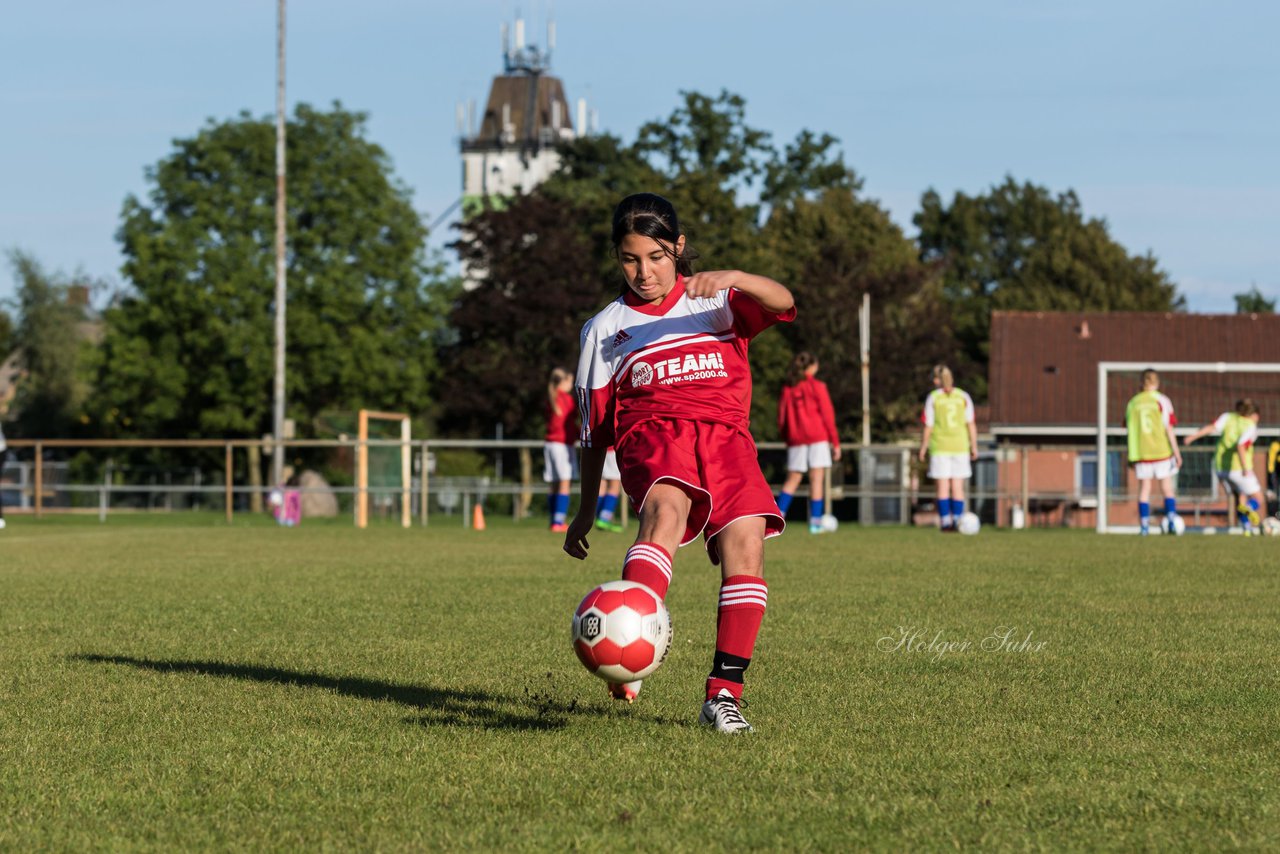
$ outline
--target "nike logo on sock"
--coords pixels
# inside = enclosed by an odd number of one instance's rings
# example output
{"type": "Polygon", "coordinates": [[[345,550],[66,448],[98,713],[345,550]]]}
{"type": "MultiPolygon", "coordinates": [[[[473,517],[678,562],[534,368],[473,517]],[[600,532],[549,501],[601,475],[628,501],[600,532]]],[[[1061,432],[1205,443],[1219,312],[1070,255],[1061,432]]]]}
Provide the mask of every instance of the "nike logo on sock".
{"type": "Polygon", "coordinates": [[[731,666],[721,663],[720,668],[722,670],[743,670],[744,668],[740,666],[731,666]]]}

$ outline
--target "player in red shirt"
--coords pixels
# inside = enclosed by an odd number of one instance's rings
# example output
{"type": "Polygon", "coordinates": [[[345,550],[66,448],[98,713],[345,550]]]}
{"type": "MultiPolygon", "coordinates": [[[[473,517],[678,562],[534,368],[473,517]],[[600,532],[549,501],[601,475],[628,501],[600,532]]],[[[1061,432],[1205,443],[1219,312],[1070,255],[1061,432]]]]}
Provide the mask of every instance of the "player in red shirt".
{"type": "Polygon", "coordinates": [[[547,425],[544,442],[544,480],[549,484],[548,507],[551,531],[559,533],[567,531],[567,515],[570,502],[570,483],[576,475],[576,461],[571,451],[578,429],[576,402],[572,390],[574,386],[574,374],[558,366],[552,370],[548,382],[546,416],[547,425]]]}
{"type": "Polygon", "coordinates": [[[826,472],[841,456],[832,403],[826,385],[815,377],[819,367],[818,359],[808,352],[801,352],[795,356],[788,371],[779,404],[778,427],[788,451],[788,473],[777,501],[780,512],[785,516],[805,472],[809,473],[810,495],[809,530],[815,534],[824,532],[823,518],[825,514],[824,490],[826,472]]]}
{"type": "MultiPolygon", "coordinates": [[[[720,564],[722,577],[712,672],[707,678],[700,722],[727,733],[752,731],[739,710],[745,676],[768,599],[763,573],[764,539],[780,534],[785,525],[759,466],[756,449],[747,425],[752,382],[746,353],[750,339],[773,324],[795,318],[791,291],[769,278],[737,271],[691,272],[691,256],[671,203],[648,192],[624,198],[613,214],[612,240],[626,283],[622,295],[583,326],[577,388],[582,422],[582,505],[567,531],[564,550],[574,558],[585,559],[606,448],[615,444],[624,489],[640,517],[639,535],[624,561],[622,578],[646,584],[664,599],[671,578],[672,554],[703,533],[712,564],[720,564]]],[[[638,682],[609,685],[613,696],[631,701],[641,687],[638,682]]]]}

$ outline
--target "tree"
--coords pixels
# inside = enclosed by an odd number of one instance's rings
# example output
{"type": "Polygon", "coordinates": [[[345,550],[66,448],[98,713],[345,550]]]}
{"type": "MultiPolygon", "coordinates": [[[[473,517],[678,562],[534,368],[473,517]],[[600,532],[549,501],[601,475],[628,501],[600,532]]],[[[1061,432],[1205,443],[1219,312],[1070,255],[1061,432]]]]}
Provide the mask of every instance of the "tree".
{"type": "Polygon", "coordinates": [[[8,254],[18,284],[17,303],[19,320],[13,335],[13,343],[21,352],[22,378],[17,387],[11,415],[17,423],[17,432],[22,435],[46,438],[66,437],[77,432],[87,392],[93,345],[90,333],[81,330],[86,322],[87,295],[100,286],[81,273],[73,277],[46,272],[36,259],[27,253],[15,250],[8,254]]]}
{"type": "Polygon", "coordinates": [[[833,150],[839,141],[829,134],[815,135],[808,130],[802,130],[795,142],[788,145],[781,156],[776,155],[766,167],[762,200],[774,208],[784,208],[801,200],[812,200],[828,190],[837,189],[853,194],[861,190],[864,182],[844,163],[841,155],[833,150]]]}
{"type": "Polygon", "coordinates": [[[581,326],[612,297],[602,289],[597,261],[587,232],[577,227],[585,215],[567,202],[536,192],[514,198],[501,210],[491,207],[467,221],[463,236],[453,244],[465,265],[481,274],[457,299],[449,318],[454,341],[443,350],[444,371],[441,386],[449,405],[445,425],[458,432],[488,434],[497,422],[508,435],[541,435],[549,371],[557,365],[576,372],[581,326]]]}
{"type": "Polygon", "coordinates": [[[1276,301],[1267,299],[1254,284],[1249,291],[1234,295],[1237,314],[1274,313],[1276,309],[1276,301]]]}
{"type": "Polygon", "coordinates": [[[12,315],[6,311],[0,309],[0,361],[6,358],[11,353],[15,346],[16,338],[16,329],[12,315]]]}
{"type": "Polygon", "coordinates": [[[695,92],[682,92],[683,104],[666,119],[646,123],[639,131],[633,150],[665,178],[660,188],[645,188],[669,197],[681,215],[681,226],[695,250],[705,246],[714,253],[708,256],[707,269],[738,267],[753,269],[757,247],[753,245],[758,233],[759,205],[740,203],[738,192],[752,185],[765,174],[767,164],[774,156],[768,133],[746,125],[744,98],[723,90],[715,99],[695,92]]]}
{"type": "Polygon", "coordinates": [[[900,433],[918,418],[920,398],[926,388],[930,365],[955,358],[955,342],[950,332],[937,268],[917,260],[915,247],[875,201],[859,199],[849,190],[850,182],[842,179],[813,199],[797,198],[783,207],[775,208],[764,231],[781,277],[789,283],[797,302],[797,320],[783,331],[794,351],[810,350],[823,365],[822,377],[829,387],[841,435],[861,435],[861,395],[858,314],[864,293],[872,296],[871,344],[873,429],[881,439],[900,433]]]}
{"type": "MultiPolygon", "coordinates": [[[[991,310],[1162,311],[1182,309],[1185,302],[1152,255],[1133,255],[1111,238],[1105,221],[1085,218],[1078,197],[1070,190],[1055,197],[1045,188],[1007,178],[1004,183],[977,197],[958,192],[948,207],[933,189],[925,193],[914,222],[919,228],[920,259],[944,264],[943,289],[953,312],[955,330],[967,357],[985,374],[989,351],[989,326],[991,310]]],[[[985,376],[967,386],[979,397],[985,397],[985,376]]]]}
{"type": "MultiPolygon", "coordinates": [[[[95,411],[103,434],[158,436],[255,436],[270,430],[274,365],[274,121],[241,114],[236,120],[209,123],[192,138],[175,140],[173,152],[147,171],[149,198],[127,197],[118,236],[126,259],[123,270],[132,287],[109,312],[95,411]]],[[[324,410],[367,407],[421,413],[429,410],[439,321],[427,277],[438,272],[423,260],[426,230],[411,205],[408,190],[393,177],[386,153],[365,137],[365,116],[335,105],[328,113],[299,104],[287,128],[288,202],[287,415],[297,420],[302,436],[324,410]]]]}

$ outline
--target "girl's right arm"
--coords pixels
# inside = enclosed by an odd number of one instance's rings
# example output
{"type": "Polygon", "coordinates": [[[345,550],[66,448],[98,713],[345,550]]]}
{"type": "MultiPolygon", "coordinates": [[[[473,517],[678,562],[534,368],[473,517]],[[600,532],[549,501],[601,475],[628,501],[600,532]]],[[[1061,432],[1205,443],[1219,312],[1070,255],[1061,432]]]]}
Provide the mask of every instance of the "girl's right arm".
{"type": "Polygon", "coordinates": [[[585,559],[589,548],[587,537],[594,525],[596,504],[598,499],[602,473],[608,448],[585,447],[580,449],[580,507],[568,527],[563,549],[571,556],[580,560],[585,559]]]}

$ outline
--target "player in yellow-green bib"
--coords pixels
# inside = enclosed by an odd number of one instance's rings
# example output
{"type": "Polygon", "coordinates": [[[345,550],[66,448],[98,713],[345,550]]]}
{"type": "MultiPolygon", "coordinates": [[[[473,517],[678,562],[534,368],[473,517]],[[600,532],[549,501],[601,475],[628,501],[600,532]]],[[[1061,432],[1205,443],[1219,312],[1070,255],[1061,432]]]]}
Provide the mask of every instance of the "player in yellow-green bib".
{"type": "Polygon", "coordinates": [[[1151,488],[1153,480],[1160,482],[1166,518],[1176,517],[1176,499],[1174,493],[1174,479],[1183,462],[1173,430],[1176,420],[1171,400],[1159,391],[1159,378],[1156,370],[1148,369],[1142,373],[1142,390],[1130,400],[1126,408],[1126,423],[1129,461],[1139,482],[1139,514],[1141,535],[1149,534],[1151,488]]]}
{"type": "Polygon", "coordinates": [[[955,387],[952,371],[946,365],[936,365],[933,370],[934,389],[926,398],[922,419],[925,426],[918,459],[929,458],[929,477],[935,480],[940,528],[943,532],[955,532],[964,512],[965,498],[964,481],[972,476],[971,461],[977,458],[977,440],[973,401],[967,393],[955,387]]]}
{"type": "Polygon", "coordinates": [[[1222,413],[1216,420],[1184,438],[1184,444],[1188,445],[1209,433],[1218,433],[1219,437],[1215,451],[1215,469],[1217,477],[1227,492],[1236,496],[1239,517],[1245,535],[1250,536],[1259,530],[1260,519],[1259,512],[1262,505],[1262,490],[1254,470],[1253,449],[1258,433],[1259,410],[1254,401],[1248,398],[1237,401],[1233,411],[1222,413]]]}

